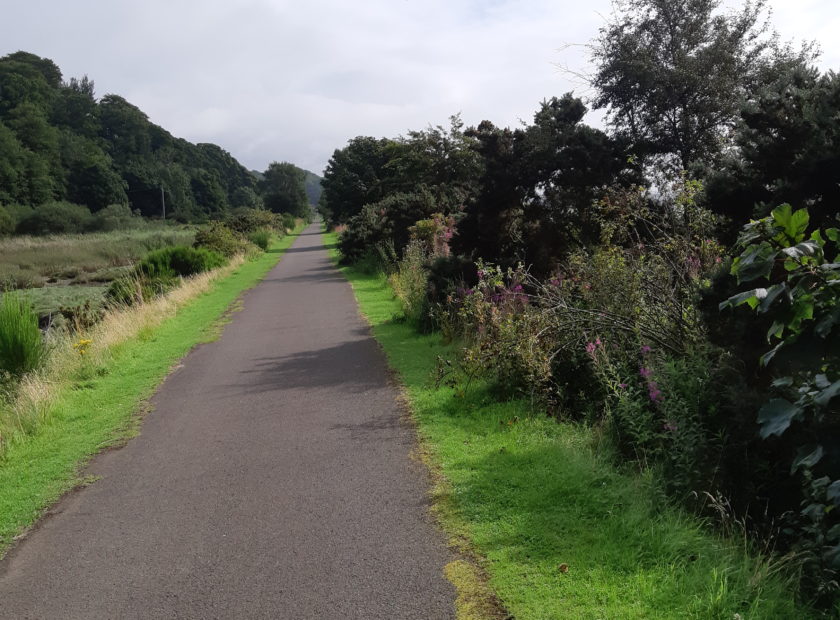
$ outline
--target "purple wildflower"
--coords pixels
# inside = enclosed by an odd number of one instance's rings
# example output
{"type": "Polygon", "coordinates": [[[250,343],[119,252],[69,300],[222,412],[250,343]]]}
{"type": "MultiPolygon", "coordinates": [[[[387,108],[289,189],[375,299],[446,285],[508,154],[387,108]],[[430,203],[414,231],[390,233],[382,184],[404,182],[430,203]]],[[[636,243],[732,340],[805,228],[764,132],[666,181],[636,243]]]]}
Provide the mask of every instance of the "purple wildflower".
{"type": "Polygon", "coordinates": [[[641,367],[639,371],[640,375],[644,378],[648,378],[652,375],[652,371],[650,369],[643,367],[641,367]]]}
{"type": "Polygon", "coordinates": [[[618,386],[622,390],[627,388],[628,386],[628,384],[624,383],[619,383],[618,386]]]}
{"type": "Polygon", "coordinates": [[[646,355],[650,353],[652,350],[651,346],[645,345],[641,347],[641,351],[642,355],[646,355]]]}
{"type": "Polygon", "coordinates": [[[596,349],[596,344],[592,342],[590,342],[585,345],[585,349],[588,354],[594,357],[594,353],[596,349]]]}

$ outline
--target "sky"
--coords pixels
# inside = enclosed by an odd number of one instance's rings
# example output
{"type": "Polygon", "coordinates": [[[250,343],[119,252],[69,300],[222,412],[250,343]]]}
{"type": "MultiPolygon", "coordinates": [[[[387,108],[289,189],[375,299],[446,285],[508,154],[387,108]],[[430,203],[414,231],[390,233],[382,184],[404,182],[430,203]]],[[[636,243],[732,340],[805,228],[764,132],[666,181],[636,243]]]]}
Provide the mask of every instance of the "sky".
{"type": "MultiPolygon", "coordinates": [[[[320,174],[334,150],[356,135],[392,137],[432,125],[447,124],[450,116],[459,112],[468,126],[487,119],[502,127],[529,121],[541,100],[571,91],[585,98],[589,91],[579,76],[589,70],[586,46],[610,14],[611,0],[219,0],[51,0],[4,1],[0,31],[0,56],[22,49],[54,60],[66,78],[88,75],[95,83],[97,96],[113,93],[123,96],[174,135],[195,142],[216,142],[250,169],[264,170],[271,161],[289,161],[320,174]]],[[[784,40],[816,40],[823,51],[819,64],[823,70],[840,68],[840,2],[836,0],[768,0],[773,13],[772,22],[784,40]]],[[[596,111],[586,120],[598,126],[603,117],[596,111]]]]}

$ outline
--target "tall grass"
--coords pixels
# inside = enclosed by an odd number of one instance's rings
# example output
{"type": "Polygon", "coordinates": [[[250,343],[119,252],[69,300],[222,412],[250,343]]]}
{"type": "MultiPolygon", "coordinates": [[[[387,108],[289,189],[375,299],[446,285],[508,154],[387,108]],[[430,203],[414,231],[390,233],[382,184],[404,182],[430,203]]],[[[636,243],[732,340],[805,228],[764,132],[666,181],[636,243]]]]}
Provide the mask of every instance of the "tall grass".
{"type": "Polygon", "coordinates": [[[11,375],[18,376],[36,369],[42,364],[45,356],[45,345],[38,324],[38,317],[29,301],[18,294],[5,294],[0,301],[0,371],[11,375]]]}

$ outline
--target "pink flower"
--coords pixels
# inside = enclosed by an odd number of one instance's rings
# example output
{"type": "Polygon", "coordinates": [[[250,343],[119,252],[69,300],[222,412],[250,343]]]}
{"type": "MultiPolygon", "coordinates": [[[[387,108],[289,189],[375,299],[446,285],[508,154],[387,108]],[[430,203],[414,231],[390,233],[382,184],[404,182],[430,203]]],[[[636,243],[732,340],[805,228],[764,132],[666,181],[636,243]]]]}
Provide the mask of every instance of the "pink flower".
{"type": "Polygon", "coordinates": [[[644,378],[648,378],[652,375],[652,371],[650,369],[643,367],[641,367],[639,371],[640,375],[644,378]]]}
{"type": "Polygon", "coordinates": [[[588,354],[594,357],[594,353],[596,349],[596,344],[592,342],[590,342],[585,345],[585,349],[588,354]]]}
{"type": "Polygon", "coordinates": [[[625,383],[619,383],[618,386],[621,389],[626,389],[628,385],[625,383]]]}
{"type": "Polygon", "coordinates": [[[646,355],[650,353],[652,350],[651,346],[645,345],[641,347],[641,351],[642,355],[646,355]]]}
{"type": "Polygon", "coordinates": [[[601,346],[602,344],[600,338],[596,338],[595,345],[597,346],[601,346]]]}

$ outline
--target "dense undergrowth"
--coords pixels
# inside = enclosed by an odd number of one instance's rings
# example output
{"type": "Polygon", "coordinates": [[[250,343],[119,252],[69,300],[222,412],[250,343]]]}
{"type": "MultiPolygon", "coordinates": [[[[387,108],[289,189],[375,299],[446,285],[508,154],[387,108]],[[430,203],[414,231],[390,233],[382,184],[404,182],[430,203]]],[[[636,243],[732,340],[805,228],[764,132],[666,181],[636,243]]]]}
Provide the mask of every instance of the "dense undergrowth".
{"type": "MultiPolygon", "coordinates": [[[[444,478],[436,487],[436,510],[457,547],[463,539],[481,556],[492,587],[513,618],[799,618],[816,617],[816,613],[794,602],[793,589],[797,579],[795,563],[755,551],[741,535],[720,536],[706,529],[702,521],[674,506],[664,497],[652,471],[637,473],[616,466],[615,447],[600,427],[549,417],[527,397],[500,398],[496,381],[481,376],[449,382],[441,379],[441,359],[452,359],[463,343],[446,341],[440,333],[421,334],[407,319],[385,275],[378,271],[349,266],[343,269],[376,336],[405,386],[422,441],[444,478]]],[[[327,235],[328,243],[337,241],[335,234],[327,235]]]]}

